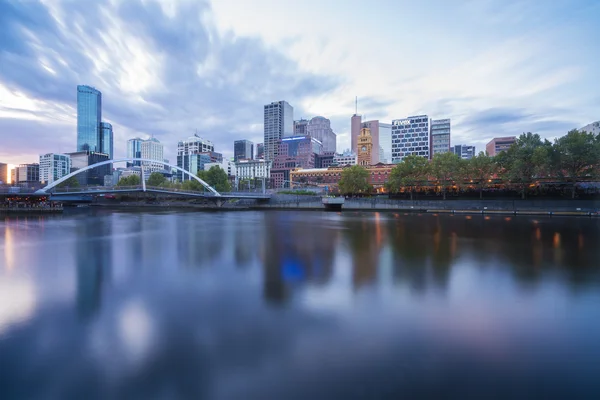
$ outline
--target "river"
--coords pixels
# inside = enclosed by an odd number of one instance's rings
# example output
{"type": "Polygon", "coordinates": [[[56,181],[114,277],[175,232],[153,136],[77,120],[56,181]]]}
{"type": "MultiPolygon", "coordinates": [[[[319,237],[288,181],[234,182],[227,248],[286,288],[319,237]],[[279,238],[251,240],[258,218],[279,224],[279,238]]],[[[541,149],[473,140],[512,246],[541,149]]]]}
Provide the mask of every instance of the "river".
{"type": "Polygon", "coordinates": [[[394,213],[257,211],[237,212],[123,212],[77,208],[60,216],[16,217],[0,219],[0,399],[161,399],[182,398],[209,399],[520,398],[600,398],[600,220],[591,218],[475,216],[394,213]]]}

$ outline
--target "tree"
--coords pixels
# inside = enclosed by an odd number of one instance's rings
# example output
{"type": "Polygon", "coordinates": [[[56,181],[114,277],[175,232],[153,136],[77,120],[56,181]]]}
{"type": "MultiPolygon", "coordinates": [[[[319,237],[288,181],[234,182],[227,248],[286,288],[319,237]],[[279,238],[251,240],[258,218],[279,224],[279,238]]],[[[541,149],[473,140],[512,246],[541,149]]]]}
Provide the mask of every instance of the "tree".
{"type": "Polygon", "coordinates": [[[568,132],[567,135],[555,140],[555,148],[558,162],[557,169],[558,175],[572,182],[572,198],[575,198],[575,183],[579,177],[592,177],[598,172],[597,167],[598,161],[600,157],[600,146],[597,139],[593,134],[579,131],[575,129],[568,132]]]}
{"type": "Polygon", "coordinates": [[[147,185],[152,186],[161,186],[166,180],[166,179],[162,173],[158,172],[152,172],[149,177],[147,181],[147,185]]]}
{"type": "Polygon", "coordinates": [[[62,188],[67,187],[76,188],[80,187],[79,181],[78,180],[76,176],[71,176],[71,177],[64,181],[58,185],[57,186],[58,188],[62,188]]]}
{"type": "Polygon", "coordinates": [[[119,183],[118,181],[117,186],[135,186],[140,185],[141,181],[139,176],[134,174],[135,175],[130,175],[126,177],[120,178],[119,183]]]}
{"type": "Polygon", "coordinates": [[[188,179],[190,180],[185,180],[181,185],[181,189],[189,191],[202,191],[203,187],[201,183],[194,179],[188,179]]]}
{"type": "Polygon", "coordinates": [[[443,196],[443,199],[446,199],[446,186],[450,184],[455,180],[459,178],[462,161],[458,155],[448,152],[435,154],[431,163],[431,171],[433,175],[440,184],[443,196]]]}
{"type": "Polygon", "coordinates": [[[463,164],[463,175],[465,180],[476,181],[478,186],[480,200],[483,196],[483,189],[493,177],[494,173],[497,169],[493,159],[483,152],[478,153],[480,154],[474,156],[470,159],[465,161],[463,164]]]}
{"type": "Polygon", "coordinates": [[[427,181],[429,169],[429,163],[427,159],[423,157],[412,154],[407,156],[398,164],[391,171],[388,183],[388,189],[392,192],[398,192],[401,187],[407,188],[409,191],[411,201],[413,198],[413,191],[425,182],[427,181]]]}
{"type": "Polygon", "coordinates": [[[530,132],[522,134],[517,140],[506,152],[506,154],[502,154],[498,161],[502,166],[502,170],[506,178],[512,182],[520,185],[522,198],[525,199],[525,191],[526,185],[530,184],[533,180],[540,172],[544,168],[544,164],[548,159],[545,155],[543,150],[535,150],[543,146],[548,146],[541,139],[539,135],[530,132]]]}
{"type": "Polygon", "coordinates": [[[231,192],[231,186],[227,174],[220,166],[212,166],[206,173],[206,179],[201,178],[218,192],[231,192]]]}
{"type": "Polygon", "coordinates": [[[345,168],[342,172],[341,178],[338,184],[341,194],[361,194],[370,192],[371,187],[368,183],[369,172],[366,169],[357,165],[345,168]]]}

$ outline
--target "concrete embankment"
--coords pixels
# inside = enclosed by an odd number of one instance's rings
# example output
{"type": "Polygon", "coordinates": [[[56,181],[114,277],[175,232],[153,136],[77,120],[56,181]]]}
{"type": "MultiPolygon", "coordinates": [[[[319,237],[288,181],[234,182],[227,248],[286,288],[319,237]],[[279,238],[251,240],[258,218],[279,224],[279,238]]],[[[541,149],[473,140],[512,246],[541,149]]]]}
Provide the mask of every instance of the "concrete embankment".
{"type": "MultiPolygon", "coordinates": [[[[413,200],[415,201],[375,198],[363,198],[359,199],[346,199],[342,211],[389,211],[476,214],[538,215],[573,216],[599,216],[600,201],[596,200],[413,200]]],[[[293,196],[293,198],[274,198],[271,202],[264,204],[257,204],[251,208],[257,209],[324,210],[321,199],[316,197],[304,198],[300,196],[293,196]]]]}

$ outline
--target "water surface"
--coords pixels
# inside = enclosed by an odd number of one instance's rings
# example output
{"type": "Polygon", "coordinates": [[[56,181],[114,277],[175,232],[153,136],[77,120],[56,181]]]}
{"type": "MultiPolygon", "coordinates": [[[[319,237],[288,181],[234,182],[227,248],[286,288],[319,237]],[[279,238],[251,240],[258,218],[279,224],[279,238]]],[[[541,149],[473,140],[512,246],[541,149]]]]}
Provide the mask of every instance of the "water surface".
{"type": "Polygon", "coordinates": [[[86,398],[320,399],[448,397],[503,398],[600,398],[600,220],[587,218],[555,218],[455,216],[429,214],[285,212],[178,213],[172,212],[143,213],[84,210],[53,217],[6,218],[0,221],[0,399],[86,398]]]}

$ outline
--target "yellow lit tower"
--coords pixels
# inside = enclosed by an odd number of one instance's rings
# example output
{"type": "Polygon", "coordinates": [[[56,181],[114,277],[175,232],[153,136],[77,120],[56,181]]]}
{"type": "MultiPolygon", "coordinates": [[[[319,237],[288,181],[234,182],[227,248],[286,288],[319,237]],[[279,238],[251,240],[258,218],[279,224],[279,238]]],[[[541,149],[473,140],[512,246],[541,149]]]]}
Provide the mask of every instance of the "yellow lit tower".
{"type": "Polygon", "coordinates": [[[366,124],[363,124],[358,139],[358,165],[365,166],[371,165],[372,161],[372,138],[370,129],[368,128],[366,124]]]}

